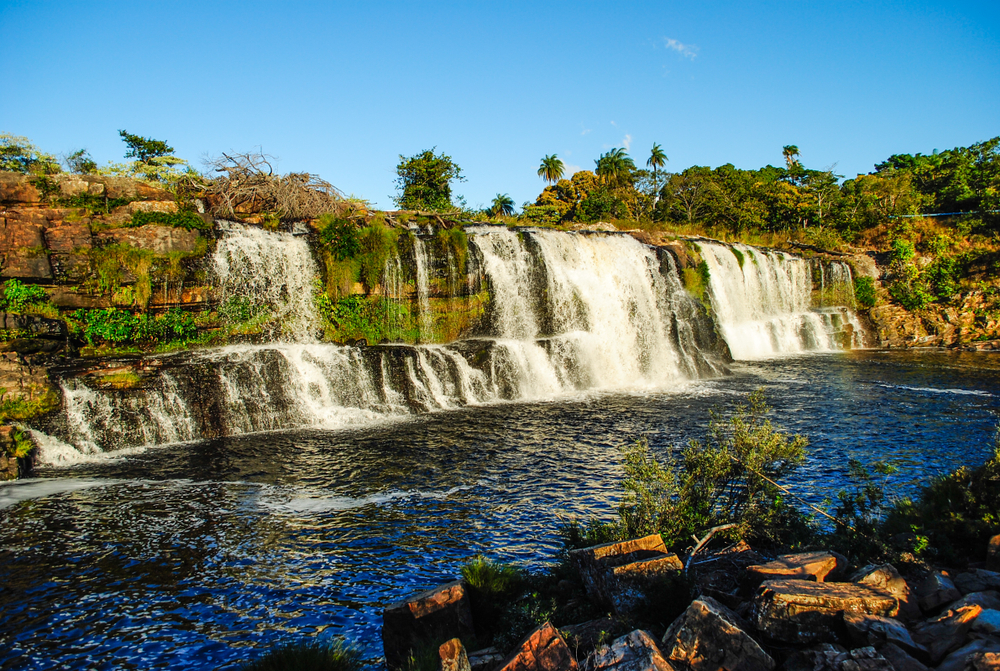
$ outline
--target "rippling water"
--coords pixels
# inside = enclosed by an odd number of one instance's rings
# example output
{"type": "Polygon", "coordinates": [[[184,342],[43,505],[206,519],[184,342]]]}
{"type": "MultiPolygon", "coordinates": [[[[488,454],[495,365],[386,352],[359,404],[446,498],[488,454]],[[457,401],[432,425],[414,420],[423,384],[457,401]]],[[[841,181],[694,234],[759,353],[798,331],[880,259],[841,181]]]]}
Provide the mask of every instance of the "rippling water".
{"type": "Polygon", "coordinates": [[[477,552],[535,567],[550,561],[559,547],[555,527],[566,517],[611,516],[617,501],[620,468],[615,446],[644,434],[663,455],[704,434],[710,408],[726,405],[763,385],[778,424],[810,437],[809,462],[792,484],[804,496],[817,504],[843,486],[849,457],[892,460],[902,466],[891,487],[904,494],[928,476],[986,460],[1000,405],[1000,359],[985,354],[857,353],[790,358],[737,365],[734,376],[641,395],[594,395],[548,403],[500,405],[420,416],[408,421],[346,432],[286,432],[162,447],[69,469],[42,469],[38,478],[0,486],[0,668],[232,668],[280,640],[303,635],[346,636],[361,643],[370,662],[379,658],[381,606],[456,575],[458,567],[477,552]]]}

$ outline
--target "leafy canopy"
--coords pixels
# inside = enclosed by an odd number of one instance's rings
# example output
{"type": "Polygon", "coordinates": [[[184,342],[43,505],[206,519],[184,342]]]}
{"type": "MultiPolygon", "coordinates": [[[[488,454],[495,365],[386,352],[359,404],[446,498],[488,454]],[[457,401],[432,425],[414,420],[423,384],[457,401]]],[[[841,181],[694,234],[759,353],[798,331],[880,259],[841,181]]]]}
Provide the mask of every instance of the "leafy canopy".
{"type": "Polygon", "coordinates": [[[451,181],[464,181],[461,169],[447,154],[434,154],[435,148],[423,151],[411,157],[400,156],[400,161],[396,168],[397,175],[396,187],[401,194],[393,199],[399,207],[414,210],[445,211],[453,208],[451,181]]]}
{"type": "Polygon", "coordinates": [[[129,133],[125,130],[119,130],[119,135],[127,145],[128,149],[125,155],[126,158],[133,158],[142,163],[152,164],[154,159],[172,155],[174,151],[166,142],[129,133]]]}
{"type": "Polygon", "coordinates": [[[59,173],[60,169],[58,161],[51,155],[39,151],[27,138],[0,132],[0,171],[5,171],[36,175],[47,175],[59,173]]]}

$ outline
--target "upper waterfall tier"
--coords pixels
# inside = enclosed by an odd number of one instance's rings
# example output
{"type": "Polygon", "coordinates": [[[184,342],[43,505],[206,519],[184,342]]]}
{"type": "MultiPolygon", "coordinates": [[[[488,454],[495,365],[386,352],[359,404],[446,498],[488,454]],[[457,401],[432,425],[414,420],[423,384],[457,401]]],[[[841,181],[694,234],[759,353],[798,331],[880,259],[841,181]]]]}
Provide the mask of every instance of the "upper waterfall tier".
{"type": "Polygon", "coordinates": [[[763,250],[740,244],[727,245],[703,242],[698,245],[709,271],[709,284],[712,306],[721,332],[735,359],[754,359],[778,354],[808,351],[832,351],[861,345],[862,329],[853,310],[853,283],[849,265],[840,262],[818,261],[817,274],[821,279],[814,299],[813,265],[810,261],[781,252],[763,250]],[[840,296],[846,304],[829,304],[829,296],[840,296]]]}

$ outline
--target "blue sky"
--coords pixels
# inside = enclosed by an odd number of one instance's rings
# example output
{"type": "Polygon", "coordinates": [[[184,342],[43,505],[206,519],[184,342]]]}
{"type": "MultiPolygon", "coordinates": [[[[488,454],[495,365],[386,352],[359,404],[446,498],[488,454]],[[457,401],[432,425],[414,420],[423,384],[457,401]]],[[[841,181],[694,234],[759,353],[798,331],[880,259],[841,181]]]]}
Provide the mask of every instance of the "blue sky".
{"type": "Polygon", "coordinates": [[[594,160],[608,148],[626,146],[638,165],[644,164],[653,141],[661,144],[669,157],[668,170],[730,162],[743,169],[782,163],[781,146],[796,143],[806,166],[853,176],[894,153],[930,152],[1000,136],[1000,2],[822,2],[395,2],[0,2],[0,57],[6,90],[0,110],[0,131],[26,136],[44,151],[60,154],[86,147],[99,163],[122,160],[124,150],[117,129],[165,140],[198,169],[204,156],[258,148],[278,158],[279,170],[315,172],[346,192],[390,208],[398,157],[433,147],[452,156],[468,178],[455,189],[472,206],[487,206],[497,192],[509,193],[517,204],[536,198],[544,183],[535,175],[542,155],[555,153],[569,165],[593,170],[594,160]]]}

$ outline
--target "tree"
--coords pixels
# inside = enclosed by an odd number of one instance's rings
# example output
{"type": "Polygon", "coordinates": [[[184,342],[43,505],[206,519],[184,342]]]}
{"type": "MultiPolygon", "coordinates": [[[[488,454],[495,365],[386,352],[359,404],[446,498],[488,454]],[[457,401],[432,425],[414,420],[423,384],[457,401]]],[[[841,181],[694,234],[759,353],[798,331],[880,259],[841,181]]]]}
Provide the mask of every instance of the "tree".
{"type": "Polygon", "coordinates": [[[800,164],[798,158],[800,154],[799,148],[795,145],[785,145],[782,151],[788,169],[791,170],[800,164]]]}
{"type": "Polygon", "coordinates": [[[92,174],[97,172],[98,166],[86,149],[81,149],[65,157],[65,162],[70,171],[77,174],[92,174]]]}
{"type": "Polygon", "coordinates": [[[564,174],[564,163],[554,154],[543,157],[541,164],[537,172],[538,176],[543,178],[546,182],[554,184],[560,180],[564,174]]]}
{"type": "Polygon", "coordinates": [[[134,158],[141,163],[150,164],[154,164],[156,159],[173,155],[174,149],[167,144],[166,142],[131,134],[124,130],[119,130],[120,136],[129,148],[125,155],[126,158],[134,158]]]}
{"type": "Polygon", "coordinates": [[[601,155],[596,161],[596,174],[607,183],[620,186],[628,182],[632,173],[636,168],[633,161],[624,148],[614,148],[601,155]]]}
{"type": "Polygon", "coordinates": [[[401,195],[394,198],[397,206],[405,209],[443,211],[453,208],[452,199],[451,181],[464,181],[461,169],[449,156],[442,154],[434,155],[435,147],[410,157],[399,156],[400,160],[396,168],[397,175],[396,186],[401,195]]]}
{"type": "Polygon", "coordinates": [[[53,156],[39,151],[27,138],[4,133],[0,133],[0,171],[16,172],[26,174],[42,175],[53,174],[60,172],[59,164],[53,156]]]}
{"type": "Polygon", "coordinates": [[[489,215],[493,217],[502,216],[512,216],[514,213],[515,205],[513,199],[507,194],[497,194],[493,200],[492,205],[487,211],[489,215]]]}
{"type": "Polygon", "coordinates": [[[669,160],[658,143],[654,143],[651,152],[650,158],[647,160],[646,165],[652,168],[653,172],[654,184],[656,179],[657,170],[665,166],[666,162],[669,160]]]}

